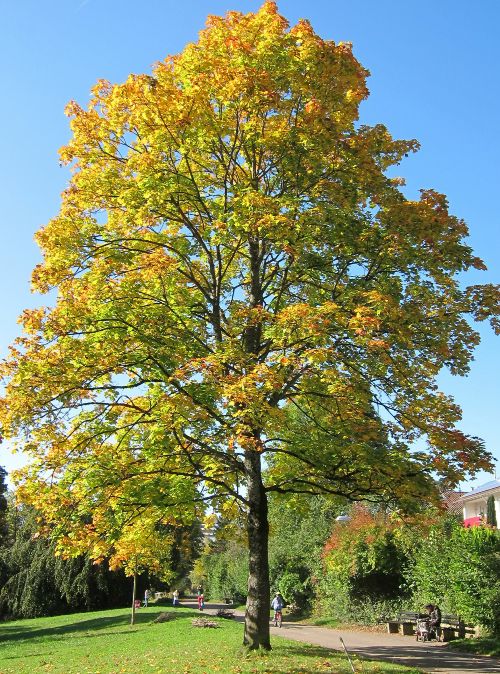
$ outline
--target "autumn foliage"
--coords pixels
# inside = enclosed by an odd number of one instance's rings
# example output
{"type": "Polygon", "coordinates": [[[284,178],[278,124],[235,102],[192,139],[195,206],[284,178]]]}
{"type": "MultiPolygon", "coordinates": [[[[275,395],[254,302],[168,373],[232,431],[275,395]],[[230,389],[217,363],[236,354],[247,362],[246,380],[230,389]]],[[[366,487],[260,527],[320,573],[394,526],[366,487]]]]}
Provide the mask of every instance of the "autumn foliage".
{"type": "MultiPolygon", "coordinates": [[[[452,482],[491,464],[481,442],[456,430],[461,412],[452,399],[439,391],[435,380],[443,366],[464,375],[479,338],[467,318],[498,320],[498,290],[490,286],[460,287],[456,274],[485,267],[466,244],[467,225],[449,212],[445,196],[426,189],[416,201],[403,196],[400,179],[386,177],[386,171],[419,147],[415,140],[394,140],[383,125],[370,127],[358,124],[358,106],[367,96],[366,71],[354,57],[350,44],[322,40],[304,19],[291,28],[272,2],[266,2],[257,13],[210,17],[197,42],[156,65],[151,75],[131,75],[123,85],[98,81],[87,109],[72,101],[67,108],[73,136],[60,155],[73,173],[58,215],[36,235],[44,260],[33,272],[33,290],[45,293],[57,287],[55,306],[26,311],[21,318],[25,330],[2,369],[7,386],[0,413],[3,434],[17,440],[33,461],[18,474],[20,498],[36,504],[59,537],[61,550],[71,554],[86,546],[98,557],[117,544],[136,520],[171,524],[202,515],[208,503],[216,510],[236,502],[249,514],[249,545],[257,541],[255,578],[266,577],[266,492],[332,493],[347,499],[375,498],[410,507],[416,498],[432,498],[435,474],[452,482]]],[[[268,586],[249,591],[265,620],[268,586]]]]}

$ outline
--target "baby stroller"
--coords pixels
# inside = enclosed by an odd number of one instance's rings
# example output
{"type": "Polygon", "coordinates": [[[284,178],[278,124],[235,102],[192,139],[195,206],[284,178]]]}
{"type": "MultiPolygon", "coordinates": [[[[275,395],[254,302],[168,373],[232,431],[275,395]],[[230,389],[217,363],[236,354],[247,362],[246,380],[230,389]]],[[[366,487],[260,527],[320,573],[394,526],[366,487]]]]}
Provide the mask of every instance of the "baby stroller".
{"type": "Polygon", "coordinates": [[[419,618],[416,622],[416,640],[425,642],[430,640],[431,636],[430,626],[428,618],[419,618]]]}

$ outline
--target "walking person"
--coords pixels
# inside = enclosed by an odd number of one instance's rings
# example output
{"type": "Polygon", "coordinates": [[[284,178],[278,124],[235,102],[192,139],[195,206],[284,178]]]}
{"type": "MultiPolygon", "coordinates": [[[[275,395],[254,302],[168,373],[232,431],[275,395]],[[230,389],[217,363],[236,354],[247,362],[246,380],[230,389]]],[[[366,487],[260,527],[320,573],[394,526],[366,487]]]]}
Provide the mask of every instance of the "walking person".
{"type": "Polygon", "coordinates": [[[204,607],[204,596],[203,592],[202,592],[198,594],[198,607],[200,611],[203,611],[204,607]]]}
{"type": "Polygon", "coordinates": [[[178,606],[179,604],[179,592],[177,589],[173,591],[172,596],[172,603],[174,607],[178,606]]]}
{"type": "Polygon", "coordinates": [[[144,593],[144,604],[143,602],[144,607],[148,607],[148,603],[149,597],[150,596],[149,589],[146,589],[144,593]]]}

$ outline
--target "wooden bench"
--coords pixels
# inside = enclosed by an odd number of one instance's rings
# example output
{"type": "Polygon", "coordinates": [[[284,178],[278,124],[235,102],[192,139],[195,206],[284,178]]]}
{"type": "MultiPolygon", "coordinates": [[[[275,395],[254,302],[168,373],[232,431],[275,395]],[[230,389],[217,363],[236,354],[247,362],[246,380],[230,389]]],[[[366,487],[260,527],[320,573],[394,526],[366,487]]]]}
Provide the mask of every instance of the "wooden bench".
{"type": "MultiPolygon", "coordinates": [[[[465,638],[467,630],[465,623],[461,620],[460,616],[449,614],[443,614],[441,620],[441,625],[437,630],[437,639],[445,642],[458,638],[465,638]]],[[[426,614],[422,614],[417,612],[401,612],[397,618],[387,622],[388,633],[400,633],[403,635],[414,635],[417,619],[426,617],[426,614]]],[[[474,632],[474,628],[470,628],[468,632],[474,632]]]]}
{"type": "Polygon", "coordinates": [[[438,631],[438,637],[442,641],[449,641],[458,638],[465,638],[466,629],[465,624],[461,619],[460,616],[449,614],[443,614],[441,620],[441,625],[438,631]]]}
{"type": "Polygon", "coordinates": [[[388,633],[400,633],[404,635],[414,635],[417,619],[421,618],[422,614],[418,612],[413,612],[407,611],[405,612],[401,612],[397,618],[387,622],[388,633]]]}

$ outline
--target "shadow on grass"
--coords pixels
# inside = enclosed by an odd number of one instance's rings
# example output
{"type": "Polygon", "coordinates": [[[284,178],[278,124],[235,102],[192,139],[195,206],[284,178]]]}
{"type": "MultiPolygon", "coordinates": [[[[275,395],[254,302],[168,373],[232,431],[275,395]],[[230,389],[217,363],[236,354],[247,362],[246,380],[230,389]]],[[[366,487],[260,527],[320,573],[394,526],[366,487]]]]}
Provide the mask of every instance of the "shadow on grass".
{"type": "Polygon", "coordinates": [[[48,657],[55,654],[44,650],[43,652],[33,653],[29,653],[20,655],[8,656],[2,656],[1,660],[4,661],[19,659],[25,660],[25,659],[33,657],[48,657]]]}
{"type": "MultiPolygon", "coordinates": [[[[159,610],[155,612],[136,613],[134,626],[130,626],[130,613],[126,612],[121,615],[96,618],[87,620],[82,620],[67,624],[52,627],[34,628],[28,625],[0,626],[0,643],[23,641],[36,641],[46,638],[70,635],[87,638],[104,636],[109,634],[130,633],[137,625],[151,624],[163,611],[159,610]],[[108,632],[103,630],[122,626],[128,626],[130,630],[124,630],[108,632]],[[81,634],[86,632],[93,632],[90,634],[81,634]]],[[[197,613],[184,610],[173,616],[170,620],[193,617],[197,613]]]]}
{"type": "Polygon", "coordinates": [[[259,651],[255,652],[251,651],[244,656],[248,663],[254,661],[256,665],[262,659],[270,658],[272,661],[266,661],[264,671],[270,674],[316,674],[320,671],[344,672],[348,671],[342,660],[347,664],[343,654],[318,646],[297,643],[280,645],[274,644],[272,652],[259,651]],[[273,655],[282,660],[291,659],[290,664],[273,664],[272,659],[273,655]],[[297,659],[301,660],[300,664],[294,664],[297,659]],[[323,661],[318,664],[318,660],[323,661]]]}
{"type": "MultiPolygon", "coordinates": [[[[480,662],[476,656],[469,656],[464,653],[454,653],[441,647],[430,652],[418,646],[413,645],[403,648],[393,648],[385,646],[351,649],[350,656],[356,662],[375,663],[389,662],[393,665],[407,667],[408,674],[425,671],[439,666],[439,671],[454,672],[464,672],[487,674],[500,674],[500,661],[493,658],[483,658],[480,662]]],[[[288,644],[277,647],[275,651],[277,655],[292,659],[299,658],[304,661],[298,669],[293,664],[290,669],[280,665],[268,667],[265,671],[271,674],[317,674],[318,670],[317,659],[323,659],[322,667],[328,667],[326,671],[347,672],[351,671],[347,658],[342,651],[334,651],[321,647],[297,643],[293,645],[288,644]],[[316,662],[308,664],[308,658],[315,658],[316,662]]],[[[384,668],[377,671],[389,671],[384,668]]]]}
{"type": "MultiPolygon", "coordinates": [[[[298,642],[294,644],[279,645],[279,653],[282,653],[286,656],[299,657],[312,657],[316,658],[327,657],[336,657],[341,653],[334,652],[330,649],[325,648],[308,644],[302,644],[298,642]]],[[[274,643],[274,648],[278,650],[276,643],[274,643]]]]}

